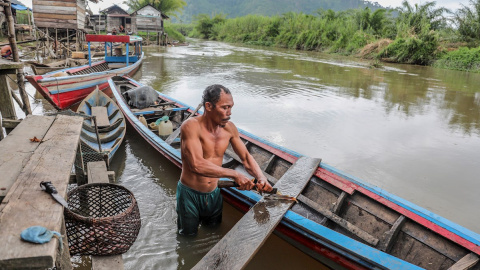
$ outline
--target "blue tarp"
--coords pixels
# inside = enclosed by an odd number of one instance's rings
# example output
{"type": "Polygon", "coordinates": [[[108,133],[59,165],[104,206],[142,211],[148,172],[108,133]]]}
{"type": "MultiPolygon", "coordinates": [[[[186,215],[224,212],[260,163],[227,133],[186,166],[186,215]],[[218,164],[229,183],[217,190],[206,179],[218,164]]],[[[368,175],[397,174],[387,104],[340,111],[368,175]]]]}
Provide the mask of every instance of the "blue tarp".
{"type": "Polygon", "coordinates": [[[17,10],[27,10],[28,8],[26,6],[14,4],[12,2],[11,7],[17,10]]]}

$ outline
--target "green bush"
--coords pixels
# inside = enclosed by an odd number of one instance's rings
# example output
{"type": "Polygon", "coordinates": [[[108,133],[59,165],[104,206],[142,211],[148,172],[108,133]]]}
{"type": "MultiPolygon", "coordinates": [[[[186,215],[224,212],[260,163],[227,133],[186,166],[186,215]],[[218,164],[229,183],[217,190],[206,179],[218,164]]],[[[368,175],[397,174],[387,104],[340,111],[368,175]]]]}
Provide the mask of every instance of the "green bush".
{"type": "Polygon", "coordinates": [[[438,38],[437,34],[433,30],[427,34],[419,36],[412,36],[404,38],[398,38],[387,47],[379,53],[379,57],[385,57],[395,61],[399,63],[404,63],[426,65],[431,64],[436,58],[436,56],[441,52],[437,51],[438,45],[438,38]]]}
{"type": "Polygon", "coordinates": [[[466,47],[462,47],[457,50],[448,52],[440,57],[434,64],[435,67],[457,70],[466,71],[476,72],[480,72],[480,47],[471,49],[466,47]]]}

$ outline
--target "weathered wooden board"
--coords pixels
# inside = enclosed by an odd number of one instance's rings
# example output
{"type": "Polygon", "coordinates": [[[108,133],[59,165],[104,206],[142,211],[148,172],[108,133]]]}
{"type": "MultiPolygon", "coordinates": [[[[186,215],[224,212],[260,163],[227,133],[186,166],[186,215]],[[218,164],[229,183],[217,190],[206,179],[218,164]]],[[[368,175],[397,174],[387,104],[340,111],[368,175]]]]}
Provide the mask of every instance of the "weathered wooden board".
{"type": "MultiPolygon", "coordinates": [[[[119,270],[123,270],[124,266],[123,262],[122,255],[114,255],[110,256],[92,256],[92,270],[108,270],[112,269],[119,270]]],[[[105,162],[101,161],[87,163],[87,167],[88,183],[109,183],[109,178],[108,173],[105,162]]]]}
{"type": "Polygon", "coordinates": [[[475,265],[479,260],[479,256],[473,253],[470,253],[468,254],[456,263],[451,267],[447,270],[464,270],[469,269],[475,265]]]}
{"type": "Polygon", "coordinates": [[[73,1],[71,2],[63,0],[61,1],[35,1],[35,0],[33,2],[35,11],[37,7],[46,6],[61,6],[72,7],[76,7],[77,5],[77,3],[73,1]]]}
{"type": "Polygon", "coordinates": [[[65,197],[70,174],[75,157],[83,121],[82,117],[58,115],[43,139],[28,161],[4,200],[5,205],[0,214],[0,265],[0,269],[34,269],[38,268],[44,269],[53,267],[57,257],[58,239],[53,239],[47,244],[34,244],[22,241],[20,237],[20,232],[31,226],[42,226],[55,231],[61,231],[63,220],[63,207],[59,204],[48,194],[40,189],[39,182],[44,181],[51,181],[61,196],[65,197]]]}
{"type": "MultiPolygon", "coordinates": [[[[290,207],[293,205],[294,201],[281,199],[268,199],[262,198],[259,202],[252,207],[242,218],[205,256],[193,269],[243,269],[263,244],[281,220],[290,207]]],[[[302,191],[316,170],[320,162],[320,159],[301,157],[289,169],[282,177],[275,186],[282,194],[294,197],[297,197],[302,191]]]]}
{"type": "Polygon", "coordinates": [[[98,127],[105,127],[110,125],[110,123],[107,112],[107,108],[102,106],[96,106],[92,107],[92,115],[96,117],[96,122],[98,127]]]}
{"type": "MultiPolygon", "coordinates": [[[[35,137],[42,140],[56,117],[53,116],[41,116],[29,115],[7,136],[0,143],[0,203],[2,201],[19,175],[25,165],[29,160],[35,150],[40,144],[37,142],[32,142],[29,140],[35,137]]],[[[0,205],[0,212],[2,208],[2,205],[0,205]]]]}

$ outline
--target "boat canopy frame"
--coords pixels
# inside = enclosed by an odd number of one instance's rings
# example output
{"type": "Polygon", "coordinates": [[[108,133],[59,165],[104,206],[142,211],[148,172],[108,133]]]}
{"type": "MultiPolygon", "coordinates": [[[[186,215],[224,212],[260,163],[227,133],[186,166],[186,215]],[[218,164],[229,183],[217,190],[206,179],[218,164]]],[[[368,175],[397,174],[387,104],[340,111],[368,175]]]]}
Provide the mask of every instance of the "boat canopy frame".
{"type": "Polygon", "coordinates": [[[86,34],[86,40],[88,43],[88,55],[89,65],[90,67],[92,62],[91,51],[91,42],[104,42],[105,46],[105,61],[112,63],[126,63],[126,67],[130,63],[134,63],[140,59],[142,52],[142,38],[137,36],[121,35],[100,35],[86,34]],[[120,43],[126,43],[126,52],[125,56],[113,56],[113,42],[120,43]],[[129,44],[133,42],[134,48],[134,54],[131,56],[129,56],[129,44]],[[110,57],[108,54],[108,48],[110,48],[110,57]]]}

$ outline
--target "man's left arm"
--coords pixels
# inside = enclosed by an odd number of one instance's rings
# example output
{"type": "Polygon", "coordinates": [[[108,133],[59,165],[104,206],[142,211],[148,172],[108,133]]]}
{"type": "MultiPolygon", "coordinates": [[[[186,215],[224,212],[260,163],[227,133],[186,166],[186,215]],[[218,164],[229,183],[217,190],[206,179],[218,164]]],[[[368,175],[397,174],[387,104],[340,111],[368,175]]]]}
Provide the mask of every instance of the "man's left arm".
{"type": "Polygon", "coordinates": [[[248,151],[244,143],[240,138],[239,133],[237,129],[234,124],[230,122],[231,129],[232,133],[232,137],[230,141],[233,149],[242,161],[243,164],[248,173],[254,176],[257,180],[257,188],[259,191],[263,191],[267,192],[273,189],[267,180],[263,173],[258,164],[253,157],[248,151]]]}

